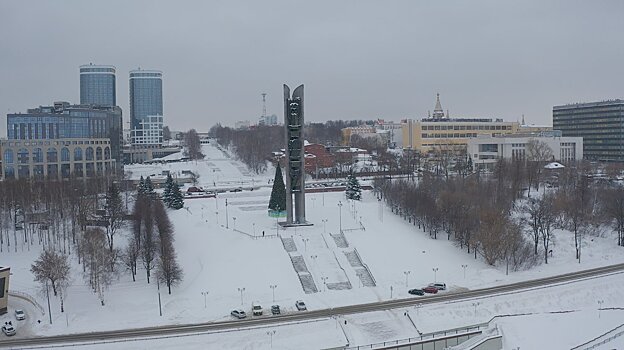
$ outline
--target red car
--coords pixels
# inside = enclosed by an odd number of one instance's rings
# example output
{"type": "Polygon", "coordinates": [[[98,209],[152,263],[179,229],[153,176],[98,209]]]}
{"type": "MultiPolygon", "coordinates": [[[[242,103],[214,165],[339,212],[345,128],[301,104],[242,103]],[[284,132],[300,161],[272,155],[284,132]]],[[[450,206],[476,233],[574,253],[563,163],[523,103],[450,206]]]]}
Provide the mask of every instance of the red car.
{"type": "Polygon", "coordinates": [[[421,289],[426,293],[434,294],[438,293],[438,289],[436,287],[432,286],[428,286],[421,289]]]}

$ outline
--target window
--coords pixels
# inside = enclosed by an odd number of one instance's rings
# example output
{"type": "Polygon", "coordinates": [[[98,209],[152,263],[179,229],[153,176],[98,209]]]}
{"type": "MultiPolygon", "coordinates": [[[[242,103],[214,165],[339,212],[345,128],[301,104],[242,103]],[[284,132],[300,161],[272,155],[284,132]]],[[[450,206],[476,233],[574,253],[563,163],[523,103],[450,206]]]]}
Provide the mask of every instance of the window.
{"type": "Polygon", "coordinates": [[[28,164],[29,160],[29,152],[27,149],[23,148],[20,148],[18,152],[18,163],[23,164],[28,164]]]}
{"type": "Polygon", "coordinates": [[[63,147],[61,150],[61,161],[64,162],[69,162],[70,160],[70,153],[68,148],[67,147],[63,147]]]}
{"type": "Polygon", "coordinates": [[[3,159],[5,163],[14,163],[14,154],[12,150],[10,149],[6,149],[4,153],[4,159],[3,159]]]}
{"type": "Polygon", "coordinates": [[[74,149],[74,161],[82,161],[83,157],[82,153],[82,149],[79,147],[78,147],[74,149]]]}
{"type": "Polygon", "coordinates": [[[92,147],[87,147],[85,154],[85,159],[88,161],[93,161],[94,159],[94,151],[92,147]]]}
{"type": "Polygon", "coordinates": [[[96,150],[96,160],[102,160],[102,149],[101,147],[97,147],[96,150]]]}
{"type": "Polygon", "coordinates": [[[43,153],[41,148],[35,148],[33,151],[33,162],[36,163],[42,163],[43,161],[43,153]]]}
{"type": "Polygon", "coordinates": [[[110,147],[109,149],[109,147],[105,147],[104,152],[104,159],[107,160],[111,159],[110,147]]]}
{"type": "Polygon", "coordinates": [[[58,157],[56,148],[50,147],[47,152],[47,161],[50,162],[54,162],[54,163],[58,161],[58,157]]]}

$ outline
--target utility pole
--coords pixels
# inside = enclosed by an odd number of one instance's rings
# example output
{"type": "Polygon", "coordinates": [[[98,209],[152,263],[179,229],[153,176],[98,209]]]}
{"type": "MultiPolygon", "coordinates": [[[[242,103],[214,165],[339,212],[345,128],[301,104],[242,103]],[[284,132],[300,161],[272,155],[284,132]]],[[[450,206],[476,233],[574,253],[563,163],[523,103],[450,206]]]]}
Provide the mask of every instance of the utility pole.
{"type": "Polygon", "coordinates": [[[228,210],[228,206],[227,197],[225,200],[225,206],[226,222],[226,229],[229,229],[229,225],[228,210]]]}
{"type": "Polygon", "coordinates": [[[47,302],[48,306],[49,320],[50,324],[52,324],[51,310],[50,303],[49,292],[48,283],[46,279],[46,285],[45,283],[46,289],[47,302]]]}

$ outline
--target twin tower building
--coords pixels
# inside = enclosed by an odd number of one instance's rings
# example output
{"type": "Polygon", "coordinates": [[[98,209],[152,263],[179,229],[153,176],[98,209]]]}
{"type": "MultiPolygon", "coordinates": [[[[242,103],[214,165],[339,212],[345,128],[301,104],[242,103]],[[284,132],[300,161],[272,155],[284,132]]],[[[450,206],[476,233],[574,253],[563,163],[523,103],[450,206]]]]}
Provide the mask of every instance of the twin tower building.
{"type": "MultiPolygon", "coordinates": [[[[162,72],[157,70],[146,70],[139,69],[130,71],[129,76],[130,128],[130,140],[132,145],[136,147],[145,147],[161,145],[163,140],[163,109],[162,86],[162,72]]],[[[117,106],[116,93],[116,67],[108,65],[89,65],[80,66],[80,105],[117,106]]]]}

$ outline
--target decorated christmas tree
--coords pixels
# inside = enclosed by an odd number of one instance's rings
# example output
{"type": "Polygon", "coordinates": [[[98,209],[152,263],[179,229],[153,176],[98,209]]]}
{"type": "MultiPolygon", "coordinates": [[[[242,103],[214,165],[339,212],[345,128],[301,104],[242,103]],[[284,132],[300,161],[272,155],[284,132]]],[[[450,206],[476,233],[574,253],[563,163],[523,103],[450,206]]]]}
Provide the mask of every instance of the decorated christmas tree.
{"type": "Polygon", "coordinates": [[[283,216],[283,214],[286,210],[286,194],[285,185],[283,180],[282,173],[280,166],[277,163],[275,177],[273,182],[273,186],[269,203],[269,214],[272,216],[283,216]]]}

